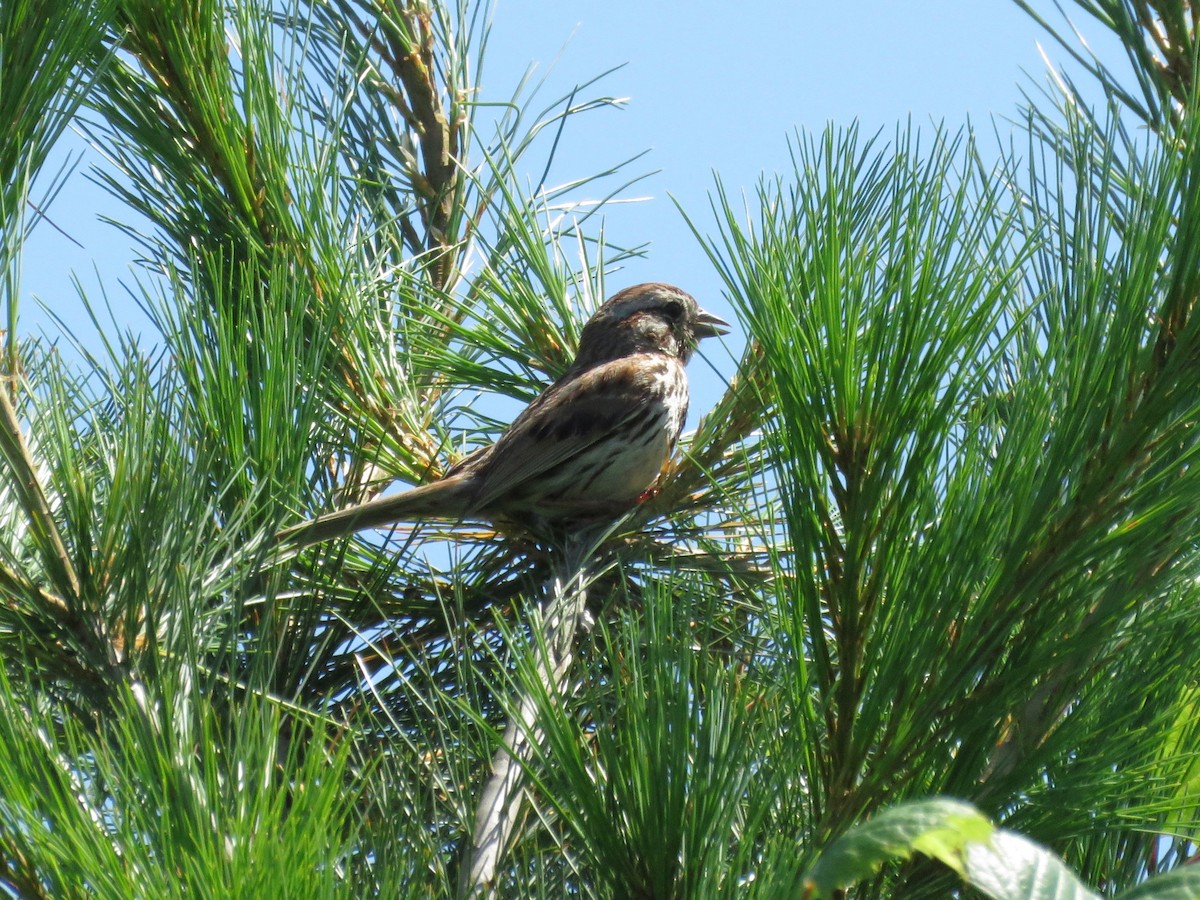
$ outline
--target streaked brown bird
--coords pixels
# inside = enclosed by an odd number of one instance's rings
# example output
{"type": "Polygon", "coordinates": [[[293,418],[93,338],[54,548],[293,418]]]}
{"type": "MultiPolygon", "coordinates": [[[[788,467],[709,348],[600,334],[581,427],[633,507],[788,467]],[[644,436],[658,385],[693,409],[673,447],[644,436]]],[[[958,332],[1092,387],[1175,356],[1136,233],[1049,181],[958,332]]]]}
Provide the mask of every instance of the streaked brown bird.
{"type": "Polygon", "coordinates": [[[605,302],[585,325],[573,365],[525,408],[496,442],[458,461],[440,480],[393,496],[382,497],[290,527],[277,536],[284,542],[305,547],[364,529],[426,518],[563,522],[613,519],[632,508],[653,486],[677,442],[686,417],[690,395],[684,367],[701,339],[728,333],[728,323],[700,308],[693,297],[672,285],[649,283],[626,288],[605,302]]]}

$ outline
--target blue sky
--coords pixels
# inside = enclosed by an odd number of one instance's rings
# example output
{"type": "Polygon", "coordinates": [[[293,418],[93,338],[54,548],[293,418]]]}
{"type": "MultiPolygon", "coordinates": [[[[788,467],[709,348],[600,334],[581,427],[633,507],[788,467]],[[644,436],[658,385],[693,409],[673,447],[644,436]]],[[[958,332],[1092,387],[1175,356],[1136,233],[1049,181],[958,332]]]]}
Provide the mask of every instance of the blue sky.
{"type": "MultiPolygon", "coordinates": [[[[608,233],[618,244],[650,243],[649,253],[609,279],[610,290],[648,279],[674,282],[693,293],[707,307],[729,318],[718,279],[670,198],[674,197],[703,227],[709,223],[708,198],[716,171],[731,191],[751,190],[760,176],[789,168],[787,139],[796,131],[820,131],[829,122],[887,133],[908,119],[926,129],[939,122],[954,130],[971,122],[989,146],[992,129],[1011,134],[1023,89],[1036,91],[1047,83],[1038,41],[1056,63],[1067,57],[1011,0],[859,0],[853,3],[771,2],[695,2],[499,0],[482,79],[482,96],[505,100],[528,65],[548,81],[540,97],[546,102],[606,69],[626,64],[591,90],[630,99],[624,110],[604,110],[578,118],[567,128],[548,182],[564,181],[648,150],[629,172],[656,172],[632,190],[647,201],[615,208],[607,217],[608,233]]],[[[84,177],[87,167],[101,161],[85,147],[79,166],[50,210],[51,217],[80,247],[43,222],[28,245],[23,268],[22,331],[37,333],[48,321],[31,300],[36,297],[88,334],[71,274],[76,274],[93,301],[107,295],[119,320],[143,329],[125,288],[136,255],[129,241],[99,216],[125,217],[121,207],[84,177]]],[[[725,375],[733,370],[719,350],[709,355],[725,375]]],[[[1094,25],[1079,18],[1089,37],[1104,37],[1094,25]]]]}

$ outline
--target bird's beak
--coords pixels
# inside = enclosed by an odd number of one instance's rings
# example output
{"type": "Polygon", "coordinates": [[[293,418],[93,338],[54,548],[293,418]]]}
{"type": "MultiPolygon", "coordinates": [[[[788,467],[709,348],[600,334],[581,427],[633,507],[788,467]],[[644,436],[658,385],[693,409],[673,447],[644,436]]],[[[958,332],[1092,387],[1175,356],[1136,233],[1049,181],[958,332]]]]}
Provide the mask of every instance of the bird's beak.
{"type": "Polygon", "coordinates": [[[719,317],[700,308],[697,313],[695,321],[694,332],[697,339],[720,336],[730,332],[731,326],[719,317]]]}

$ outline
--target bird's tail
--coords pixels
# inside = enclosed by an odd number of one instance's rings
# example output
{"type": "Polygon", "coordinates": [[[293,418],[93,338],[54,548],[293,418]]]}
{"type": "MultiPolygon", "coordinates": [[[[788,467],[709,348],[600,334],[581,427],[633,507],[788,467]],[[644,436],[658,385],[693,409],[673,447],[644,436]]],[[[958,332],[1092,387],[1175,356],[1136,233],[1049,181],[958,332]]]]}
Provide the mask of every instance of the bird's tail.
{"type": "Polygon", "coordinates": [[[275,534],[277,544],[297,549],[349,535],[361,530],[389,525],[403,521],[413,521],[432,518],[458,520],[466,516],[475,493],[471,478],[451,477],[415,488],[397,495],[379,497],[367,502],[323,515],[287,528],[275,534]]]}

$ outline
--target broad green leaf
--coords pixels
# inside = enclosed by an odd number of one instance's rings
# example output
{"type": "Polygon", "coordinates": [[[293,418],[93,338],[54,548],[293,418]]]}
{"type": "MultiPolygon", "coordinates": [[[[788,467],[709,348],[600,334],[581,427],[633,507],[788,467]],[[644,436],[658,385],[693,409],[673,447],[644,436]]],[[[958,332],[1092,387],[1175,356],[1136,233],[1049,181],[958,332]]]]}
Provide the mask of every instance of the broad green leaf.
{"type": "Polygon", "coordinates": [[[1200,866],[1190,865],[1150,879],[1145,883],[1129,891],[1119,894],[1120,900],[1195,900],[1200,897],[1200,866]]]}
{"type": "Polygon", "coordinates": [[[972,844],[967,848],[965,880],[993,900],[1099,900],[1099,896],[1088,889],[1051,851],[1020,835],[1006,830],[997,830],[989,842],[972,844]]]}
{"type": "Polygon", "coordinates": [[[850,885],[869,877],[885,863],[907,859],[918,853],[934,857],[960,873],[965,871],[967,845],[986,841],[995,829],[983,815],[968,804],[949,799],[933,799],[907,803],[888,809],[866,822],[854,827],[837,839],[804,878],[806,892],[816,891],[812,896],[828,896],[833,890],[850,885]]]}

